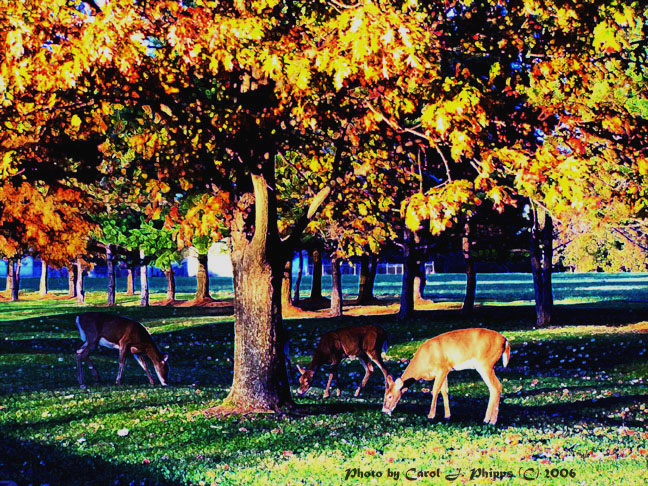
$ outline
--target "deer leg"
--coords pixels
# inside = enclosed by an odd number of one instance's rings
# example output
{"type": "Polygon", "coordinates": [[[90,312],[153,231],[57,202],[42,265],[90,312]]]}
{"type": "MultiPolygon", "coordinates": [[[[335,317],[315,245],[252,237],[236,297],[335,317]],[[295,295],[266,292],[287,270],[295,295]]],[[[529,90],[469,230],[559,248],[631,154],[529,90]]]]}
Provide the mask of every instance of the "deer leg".
{"type": "Polygon", "coordinates": [[[489,390],[489,400],[484,422],[486,423],[495,424],[498,418],[499,404],[502,388],[502,386],[495,374],[494,369],[486,370],[479,369],[477,370],[487,385],[489,390]]]}
{"type": "Polygon", "coordinates": [[[82,365],[82,360],[88,357],[90,350],[88,343],[86,342],[76,353],[77,364],[78,372],[78,382],[81,387],[86,388],[83,382],[82,365]]]}
{"type": "Polygon", "coordinates": [[[323,396],[324,398],[328,398],[329,396],[329,391],[330,387],[333,377],[333,373],[332,370],[329,374],[327,385],[323,396]]]}
{"type": "Polygon", "coordinates": [[[142,367],[146,374],[150,383],[150,384],[154,385],[155,383],[148,369],[146,362],[143,357],[139,354],[133,354],[134,357],[141,367],[142,367]]]}
{"type": "Polygon", "coordinates": [[[360,393],[361,389],[365,386],[370,376],[373,371],[373,367],[371,363],[363,356],[359,356],[358,358],[365,370],[365,375],[361,383],[356,390],[353,396],[357,397],[360,393]]]}
{"type": "Polygon", "coordinates": [[[93,373],[95,382],[99,382],[99,375],[97,370],[96,367],[93,362],[90,358],[89,353],[88,354],[85,359],[88,363],[88,365],[90,369],[93,373]]]}
{"type": "Polygon", "coordinates": [[[116,385],[120,385],[121,381],[122,373],[124,368],[128,350],[126,346],[124,346],[119,348],[119,369],[116,381],[116,385]]]}
{"type": "Polygon", "coordinates": [[[447,371],[436,376],[435,379],[432,392],[432,401],[430,411],[428,417],[430,419],[434,419],[436,413],[436,409],[438,394],[441,389],[443,384],[446,381],[447,371]]]}
{"type": "Polygon", "coordinates": [[[382,357],[380,353],[368,353],[369,358],[377,365],[384,375],[386,387],[387,386],[388,378],[388,372],[386,367],[383,361],[382,357]]]}
{"type": "Polygon", "coordinates": [[[441,392],[443,397],[444,403],[444,417],[447,421],[449,419],[451,414],[450,413],[449,399],[448,392],[448,382],[447,377],[446,377],[441,388],[441,392]]]}

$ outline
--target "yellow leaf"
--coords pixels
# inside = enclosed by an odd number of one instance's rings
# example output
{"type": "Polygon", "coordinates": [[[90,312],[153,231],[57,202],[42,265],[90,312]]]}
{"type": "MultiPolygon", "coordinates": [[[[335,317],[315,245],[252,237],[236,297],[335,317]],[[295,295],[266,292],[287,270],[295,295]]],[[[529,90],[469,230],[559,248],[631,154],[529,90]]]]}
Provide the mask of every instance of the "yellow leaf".
{"type": "Polygon", "coordinates": [[[70,122],[71,122],[72,127],[77,128],[81,125],[82,121],[80,117],[77,115],[73,115],[70,122]]]}
{"type": "Polygon", "coordinates": [[[164,104],[160,104],[160,110],[166,114],[170,117],[174,116],[173,115],[171,110],[168,106],[164,104]]]}

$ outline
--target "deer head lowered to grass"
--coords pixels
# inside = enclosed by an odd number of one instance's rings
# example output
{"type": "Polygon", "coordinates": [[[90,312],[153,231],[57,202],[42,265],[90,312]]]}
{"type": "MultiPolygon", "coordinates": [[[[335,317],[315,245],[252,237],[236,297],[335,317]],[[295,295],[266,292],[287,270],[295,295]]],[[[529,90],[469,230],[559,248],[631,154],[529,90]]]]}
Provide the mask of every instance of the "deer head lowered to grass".
{"type": "Polygon", "coordinates": [[[99,375],[89,356],[90,352],[100,345],[113,349],[119,349],[119,370],[115,384],[120,384],[126,358],[130,352],[144,370],[151,384],[155,383],[149,371],[142,355],[146,355],[152,361],[157,375],[162,385],[166,386],[168,382],[169,367],[167,361],[169,356],[160,352],[147,329],[137,321],[111,314],[96,312],[81,313],[76,317],[76,322],[81,338],[84,342],[83,346],[76,352],[79,384],[84,388],[82,372],[82,360],[86,360],[95,377],[95,381],[99,381],[99,375]]]}
{"type": "Polygon", "coordinates": [[[325,333],[321,338],[316,348],[310,364],[306,370],[297,365],[300,374],[298,395],[303,395],[312,385],[315,373],[324,363],[332,366],[323,398],[328,398],[333,375],[336,379],[337,389],[337,395],[340,395],[339,381],[337,371],[339,363],[345,358],[358,357],[365,370],[365,375],[361,383],[355,391],[354,396],[358,396],[361,390],[366,384],[374,368],[372,362],[376,364],[382,371],[387,385],[388,373],[380,353],[387,350],[387,336],[383,329],[375,325],[359,325],[340,329],[325,333]]]}
{"type": "Polygon", "coordinates": [[[444,400],[445,419],[450,419],[447,377],[448,373],[453,370],[476,369],[487,384],[490,395],[484,423],[496,424],[502,387],[494,372],[495,363],[502,357],[503,367],[507,366],[510,356],[510,347],[506,338],[498,332],[480,328],[473,328],[452,331],[428,340],[420,346],[401,377],[394,380],[390,375],[387,379],[388,383],[384,398],[383,411],[390,415],[403,394],[413,382],[423,379],[429,381],[434,379],[431,408],[428,416],[431,420],[435,415],[438,394],[440,390],[444,400]]]}

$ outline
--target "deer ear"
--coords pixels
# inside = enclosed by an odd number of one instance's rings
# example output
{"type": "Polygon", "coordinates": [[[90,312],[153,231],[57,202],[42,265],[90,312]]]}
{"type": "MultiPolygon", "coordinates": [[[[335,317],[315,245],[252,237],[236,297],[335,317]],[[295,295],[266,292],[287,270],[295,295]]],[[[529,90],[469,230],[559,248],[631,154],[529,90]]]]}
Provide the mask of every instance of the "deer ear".
{"type": "Polygon", "coordinates": [[[401,391],[401,394],[406,392],[408,389],[409,388],[403,388],[399,391],[401,391]]]}
{"type": "Polygon", "coordinates": [[[391,386],[394,382],[393,377],[390,375],[388,375],[387,378],[388,385],[391,386]]]}
{"type": "Polygon", "coordinates": [[[305,371],[300,365],[296,365],[297,367],[297,371],[298,369],[299,373],[303,375],[305,372],[305,371]]]}
{"type": "Polygon", "coordinates": [[[396,379],[394,383],[397,389],[400,390],[401,390],[403,386],[403,382],[400,377],[396,379]]]}
{"type": "Polygon", "coordinates": [[[161,364],[162,362],[163,364],[167,362],[169,356],[167,355],[169,354],[164,354],[161,360],[161,364]]]}

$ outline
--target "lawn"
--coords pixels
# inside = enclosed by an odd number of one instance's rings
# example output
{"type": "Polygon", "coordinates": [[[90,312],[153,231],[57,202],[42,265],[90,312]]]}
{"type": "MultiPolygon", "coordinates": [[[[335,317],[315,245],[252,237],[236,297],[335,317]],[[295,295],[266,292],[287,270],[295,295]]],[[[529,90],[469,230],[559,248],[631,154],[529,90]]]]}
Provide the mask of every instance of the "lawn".
{"type": "MultiPolygon", "coordinates": [[[[394,314],[287,319],[292,363],[307,364],[317,335],[334,328],[368,321],[385,327],[390,337],[387,365],[394,376],[401,372],[417,347],[427,338],[451,329],[480,326],[498,330],[508,337],[513,351],[508,369],[495,368],[504,388],[497,426],[482,425],[489,392],[475,371],[456,371],[449,376],[452,419],[428,421],[431,383],[419,382],[406,393],[390,418],[381,412],[383,385],[379,371],[373,375],[360,398],[352,398],[354,387],[362,377],[360,364],[354,360],[341,366],[342,396],[322,400],[325,373],[320,372],[305,398],[295,398],[301,409],[290,415],[207,417],[201,412],[225,397],[231,383],[233,326],[230,307],[137,307],[137,298],[120,295],[118,312],[143,321],[170,356],[172,387],[150,387],[142,371],[131,358],[121,387],[116,387],[117,353],[103,348],[93,355],[103,381],[82,391],[77,385],[74,352],[80,345],[74,321],[77,304],[67,299],[39,300],[28,294],[15,304],[0,300],[0,481],[7,479],[23,484],[75,485],[90,484],[138,485],[227,484],[406,484],[420,476],[419,484],[465,483],[470,484],[645,484],[648,479],[648,359],[648,306],[645,282],[629,282],[628,299],[594,302],[587,292],[567,292],[556,310],[554,327],[535,330],[533,307],[527,302],[486,302],[468,317],[450,303],[419,312],[413,322],[398,324],[394,314]]],[[[102,306],[106,294],[90,292],[85,309],[109,310],[102,306]]],[[[599,277],[584,287],[618,286],[599,277]]],[[[454,287],[447,297],[439,294],[436,299],[453,301],[454,287]]],[[[291,369],[292,384],[296,386],[296,372],[291,369]]]]}

